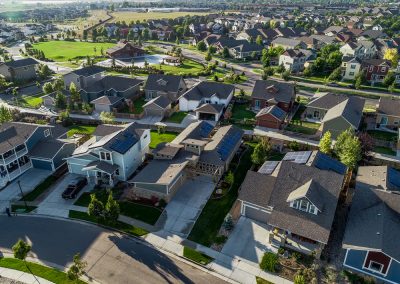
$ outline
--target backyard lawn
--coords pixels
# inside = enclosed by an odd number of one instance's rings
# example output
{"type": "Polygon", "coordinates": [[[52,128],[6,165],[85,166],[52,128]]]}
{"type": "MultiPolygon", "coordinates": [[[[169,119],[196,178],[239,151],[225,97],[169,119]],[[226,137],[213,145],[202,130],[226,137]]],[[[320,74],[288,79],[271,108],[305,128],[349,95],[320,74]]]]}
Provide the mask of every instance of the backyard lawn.
{"type": "Polygon", "coordinates": [[[177,133],[172,132],[168,132],[157,134],[159,133],[155,130],[154,130],[152,131],[151,132],[151,137],[150,148],[153,149],[160,143],[165,142],[170,142],[175,139],[175,137],[179,134],[177,133]]]}
{"type": "Polygon", "coordinates": [[[79,134],[90,135],[94,132],[97,126],[93,125],[74,125],[70,126],[68,131],[67,133],[67,137],[71,137],[75,134],[79,134]]]}
{"type": "Polygon", "coordinates": [[[35,95],[27,96],[22,96],[19,100],[22,106],[33,108],[38,108],[42,103],[42,98],[43,94],[39,94],[35,95]]]}
{"type": "Polygon", "coordinates": [[[44,266],[39,264],[21,260],[13,258],[0,258],[0,267],[2,267],[20,271],[25,272],[30,274],[31,273],[37,276],[45,279],[50,281],[54,283],[62,283],[66,284],[71,283],[79,284],[83,284],[86,282],[79,280],[75,281],[68,278],[67,274],[57,269],[44,266]]]}
{"type": "Polygon", "coordinates": [[[312,135],[316,133],[320,126],[320,124],[316,123],[308,122],[304,121],[300,121],[292,120],[292,122],[284,129],[288,131],[296,132],[308,135],[312,135]]]}
{"type": "Polygon", "coordinates": [[[245,118],[248,119],[254,119],[255,117],[255,113],[247,108],[249,108],[249,105],[247,104],[239,104],[235,103],[232,110],[232,119],[236,119],[240,120],[245,118]]]}
{"type": "Polygon", "coordinates": [[[389,132],[377,130],[368,130],[367,132],[372,138],[380,140],[391,141],[396,141],[397,139],[397,135],[398,134],[389,132]]]}
{"type": "Polygon", "coordinates": [[[177,123],[180,124],[185,117],[187,116],[188,112],[180,111],[176,112],[174,112],[171,116],[165,119],[166,123],[167,122],[177,123]]]}
{"type": "Polygon", "coordinates": [[[90,56],[101,56],[101,49],[103,48],[104,55],[108,48],[115,46],[115,43],[97,43],[89,42],[67,41],[48,41],[34,44],[32,48],[38,49],[44,52],[46,58],[56,61],[60,62],[64,62],[69,60],[82,59],[89,55],[90,56]]]}

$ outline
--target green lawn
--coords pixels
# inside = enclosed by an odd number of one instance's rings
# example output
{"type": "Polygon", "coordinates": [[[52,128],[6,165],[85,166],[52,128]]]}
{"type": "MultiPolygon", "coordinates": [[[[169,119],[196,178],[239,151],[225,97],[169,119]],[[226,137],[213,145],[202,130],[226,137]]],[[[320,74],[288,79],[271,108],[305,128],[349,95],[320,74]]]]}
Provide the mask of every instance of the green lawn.
{"type": "Polygon", "coordinates": [[[185,246],[183,252],[183,256],[193,261],[202,265],[206,265],[214,260],[213,259],[207,255],[197,251],[191,248],[185,246]]]}
{"type": "Polygon", "coordinates": [[[397,135],[398,134],[389,132],[377,130],[368,130],[367,132],[371,137],[379,140],[392,141],[396,141],[397,139],[397,135]]]}
{"type": "Polygon", "coordinates": [[[136,114],[141,114],[143,111],[143,105],[147,103],[148,102],[146,102],[144,97],[141,97],[137,99],[132,103],[134,104],[134,108],[133,113],[136,114]]]}
{"type": "Polygon", "coordinates": [[[70,210],[69,213],[69,218],[76,219],[78,219],[87,221],[100,224],[101,225],[106,225],[114,228],[121,231],[137,236],[142,236],[148,233],[149,232],[145,230],[119,221],[113,226],[109,226],[111,225],[104,223],[106,222],[97,222],[97,221],[94,217],[90,216],[85,212],[76,211],[74,210],[70,210]]]}
{"type": "Polygon", "coordinates": [[[273,284],[273,283],[260,277],[256,276],[256,283],[259,284],[273,284]]]}
{"type": "Polygon", "coordinates": [[[8,268],[28,273],[32,273],[37,276],[58,284],[66,284],[70,283],[81,284],[87,283],[81,280],[73,281],[68,278],[67,274],[57,269],[48,267],[35,263],[29,262],[25,262],[21,260],[12,258],[0,258],[0,267],[8,268]]]}
{"type": "MultiPolygon", "coordinates": [[[[199,72],[203,70],[204,70],[203,65],[195,61],[191,60],[185,59],[180,66],[176,66],[168,65],[167,64],[161,65],[161,71],[162,69],[165,73],[177,75],[187,75],[199,72]]],[[[154,65],[157,66],[159,65],[154,65]]]]}
{"type": "Polygon", "coordinates": [[[80,59],[84,58],[89,55],[90,56],[101,56],[101,48],[103,48],[104,54],[108,48],[115,46],[115,43],[97,43],[89,42],[67,41],[63,41],[54,41],[42,42],[34,44],[32,48],[38,49],[44,52],[46,58],[56,61],[60,62],[64,62],[69,60],[80,59]]]}
{"type": "Polygon", "coordinates": [[[303,121],[295,121],[291,120],[293,121],[284,129],[286,130],[294,132],[296,132],[308,135],[312,135],[316,133],[320,126],[320,124],[316,123],[309,122],[303,121]]]}
{"type": "Polygon", "coordinates": [[[41,105],[43,100],[42,100],[41,96],[43,96],[43,94],[36,94],[38,95],[26,96],[22,96],[19,101],[20,101],[21,105],[27,107],[33,108],[37,108],[41,105]]]}
{"type": "Polygon", "coordinates": [[[238,119],[238,120],[246,118],[247,119],[254,119],[255,117],[255,113],[247,108],[249,108],[249,105],[247,104],[236,104],[238,103],[234,104],[232,111],[232,119],[238,119]]]}
{"type": "Polygon", "coordinates": [[[373,151],[381,154],[387,155],[396,156],[396,152],[391,149],[392,148],[380,146],[375,146],[373,151]]]}
{"type": "MultiPolygon", "coordinates": [[[[120,208],[120,214],[142,221],[149,224],[154,225],[158,219],[162,212],[160,209],[153,207],[131,202],[123,201],[125,202],[119,202],[120,208]]],[[[74,204],[75,205],[84,207],[88,207],[91,198],[90,197],[91,193],[85,191],[78,199],[74,204]]],[[[107,202],[108,194],[106,190],[100,190],[95,192],[96,197],[104,204],[107,202]]]]}
{"type": "Polygon", "coordinates": [[[242,156],[240,163],[236,166],[231,165],[231,170],[234,171],[235,178],[230,191],[223,197],[219,199],[209,199],[193,228],[189,235],[188,239],[206,246],[211,246],[215,239],[227,213],[228,213],[236,200],[238,195],[238,190],[252,164],[251,159],[251,154],[253,150],[253,144],[251,144],[246,152],[242,156]]]}
{"type": "Polygon", "coordinates": [[[71,137],[75,134],[79,134],[90,135],[94,132],[97,126],[93,125],[74,125],[70,126],[68,131],[67,133],[67,137],[71,137]]]}
{"type": "Polygon", "coordinates": [[[175,123],[181,123],[183,119],[187,116],[188,112],[180,111],[176,112],[174,112],[171,116],[165,119],[165,121],[175,123]]]}
{"type": "Polygon", "coordinates": [[[34,201],[42,194],[47,190],[55,183],[57,179],[53,176],[52,175],[48,177],[43,181],[43,182],[38,185],[30,192],[24,196],[25,197],[20,200],[30,201],[34,201]]]}
{"type": "Polygon", "coordinates": [[[23,209],[26,211],[23,213],[28,213],[36,209],[38,207],[34,206],[29,206],[25,207],[25,205],[11,205],[11,212],[15,212],[17,210],[23,209]]]}
{"type": "Polygon", "coordinates": [[[158,133],[156,130],[152,130],[151,133],[151,137],[150,148],[153,149],[160,143],[165,142],[170,142],[175,139],[175,137],[179,134],[177,133],[171,132],[167,132],[159,134],[158,133]]]}

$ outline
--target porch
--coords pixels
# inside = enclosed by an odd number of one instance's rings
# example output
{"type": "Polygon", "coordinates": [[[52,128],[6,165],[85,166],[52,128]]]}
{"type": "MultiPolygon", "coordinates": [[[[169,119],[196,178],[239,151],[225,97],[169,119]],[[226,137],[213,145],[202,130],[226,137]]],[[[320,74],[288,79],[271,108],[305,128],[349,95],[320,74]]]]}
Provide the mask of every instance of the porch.
{"type": "Polygon", "coordinates": [[[104,185],[108,186],[113,187],[118,179],[115,177],[120,174],[119,173],[119,169],[118,165],[108,163],[104,161],[96,161],[92,162],[82,169],[82,171],[86,171],[87,175],[87,178],[89,183],[93,183],[97,185],[104,185]]]}
{"type": "Polygon", "coordinates": [[[305,254],[310,255],[315,252],[319,252],[321,247],[318,242],[311,240],[301,236],[283,231],[276,228],[270,232],[272,232],[269,237],[269,241],[273,247],[279,248],[280,247],[285,247],[305,254]]]}

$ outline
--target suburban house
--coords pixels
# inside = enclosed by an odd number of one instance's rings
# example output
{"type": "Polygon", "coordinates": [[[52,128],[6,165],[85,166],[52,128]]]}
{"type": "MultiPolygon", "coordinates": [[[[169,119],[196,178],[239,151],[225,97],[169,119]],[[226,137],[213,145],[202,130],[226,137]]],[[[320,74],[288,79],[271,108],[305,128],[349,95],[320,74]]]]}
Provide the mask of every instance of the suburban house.
{"type": "Polygon", "coordinates": [[[280,37],[278,37],[272,41],[271,44],[272,47],[281,47],[285,49],[294,49],[301,48],[305,49],[307,48],[307,44],[299,40],[290,38],[280,37]]]}
{"type": "Polygon", "coordinates": [[[149,75],[144,86],[145,98],[147,100],[151,100],[159,96],[166,96],[172,102],[176,102],[179,98],[187,89],[186,84],[182,76],[173,75],[153,74],[149,74],[149,75]]]}
{"type": "Polygon", "coordinates": [[[67,91],[72,83],[74,83],[78,91],[84,87],[85,87],[92,84],[93,83],[98,81],[102,78],[105,71],[104,69],[98,66],[88,66],[90,67],[86,67],[79,69],[74,70],[69,73],[68,73],[63,76],[65,88],[67,91]]]}
{"type": "Polygon", "coordinates": [[[154,98],[149,101],[145,104],[143,105],[143,109],[146,116],[155,116],[163,118],[168,117],[172,114],[172,110],[171,101],[165,96],[160,95],[154,98]]]}
{"type": "Polygon", "coordinates": [[[119,107],[123,102],[123,98],[114,96],[102,96],[98,98],[91,101],[90,103],[94,105],[94,110],[99,113],[104,112],[113,112],[113,110],[119,107]]]}
{"type": "Polygon", "coordinates": [[[234,95],[235,88],[233,85],[215,82],[205,81],[201,81],[195,85],[181,96],[179,99],[179,111],[195,111],[198,119],[205,120],[218,121],[220,118],[225,108],[227,107],[234,95]]]}
{"type": "Polygon", "coordinates": [[[314,122],[321,122],[329,109],[330,109],[346,100],[348,96],[341,94],[331,93],[319,92],[321,93],[316,93],[307,105],[305,110],[303,114],[304,119],[314,122]]]}
{"type": "Polygon", "coordinates": [[[254,85],[251,97],[253,110],[258,111],[263,108],[273,105],[276,105],[284,111],[287,112],[291,111],[291,109],[294,103],[296,95],[295,87],[293,83],[280,81],[270,80],[257,80],[254,85]]]}
{"type": "Polygon", "coordinates": [[[344,45],[340,48],[340,52],[345,56],[355,57],[361,60],[370,59],[374,58],[376,56],[377,50],[376,46],[375,45],[372,41],[367,41],[361,40],[357,42],[349,42],[344,45]]]}
{"type": "Polygon", "coordinates": [[[27,58],[23,59],[4,62],[0,62],[0,75],[4,76],[6,80],[13,81],[27,81],[36,79],[37,75],[36,72],[37,66],[40,64],[35,59],[31,58],[27,58]]]}
{"type": "Polygon", "coordinates": [[[280,55],[279,60],[279,65],[283,65],[287,71],[294,73],[296,73],[300,72],[304,70],[304,65],[306,61],[306,56],[301,50],[295,49],[288,49],[280,55]]]}
{"type": "Polygon", "coordinates": [[[275,105],[272,105],[261,109],[256,115],[256,125],[258,126],[277,129],[281,129],[284,123],[287,113],[275,105]]]}
{"type": "Polygon", "coordinates": [[[391,66],[391,65],[390,61],[382,59],[371,59],[367,60],[362,61],[362,70],[365,70],[366,74],[366,78],[368,82],[370,82],[372,86],[376,83],[382,83],[385,77],[388,73],[391,66]]]}
{"type": "Polygon", "coordinates": [[[241,143],[243,132],[244,131],[232,125],[220,127],[212,136],[211,134],[214,128],[210,123],[203,121],[199,121],[191,124],[178,135],[171,143],[160,143],[153,152],[154,159],[147,164],[140,172],[129,181],[132,185],[132,193],[136,198],[159,199],[163,199],[168,202],[188,177],[192,177],[200,175],[211,176],[217,181],[225,172],[238,149],[241,143]]]}
{"type": "Polygon", "coordinates": [[[241,186],[238,199],[240,203],[241,215],[258,222],[268,225],[269,234],[265,236],[274,248],[285,247],[307,254],[314,254],[318,257],[324,247],[328,242],[340,193],[344,186],[344,182],[347,169],[342,163],[318,151],[304,151],[302,152],[290,152],[286,154],[282,161],[266,161],[257,172],[248,171],[246,177],[241,186]]]}
{"type": "Polygon", "coordinates": [[[143,81],[135,78],[124,77],[120,76],[105,76],[97,78],[98,80],[83,85],[81,89],[79,90],[82,101],[87,102],[91,102],[94,100],[104,96],[115,97],[126,99],[133,99],[137,98],[140,94],[140,87],[143,83],[143,81]]]}
{"type": "Polygon", "coordinates": [[[229,52],[230,56],[236,59],[259,58],[261,55],[264,47],[255,43],[250,43],[246,41],[244,41],[244,42],[237,45],[229,48],[229,52]]]}
{"type": "Polygon", "coordinates": [[[381,129],[379,130],[395,131],[399,129],[400,119],[400,100],[395,98],[381,97],[379,100],[378,106],[376,110],[376,128],[381,129]]]}
{"type": "Polygon", "coordinates": [[[75,144],[54,138],[52,132],[52,126],[17,122],[5,122],[0,127],[0,186],[4,186],[9,182],[15,179],[31,168],[37,168],[52,171],[54,171],[66,163],[63,159],[71,155],[75,148],[75,144]]]}
{"type": "Polygon", "coordinates": [[[141,48],[137,46],[135,46],[131,43],[130,42],[123,41],[119,43],[115,46],[108,49],[107,49],[106,53],[109,57],[113,58],[124,59],[128,59],[136,57],[140,57],[145,55],[145,51],[141,48]]]}
{"type": "Polygon", "coordinates": [[[387,166],[367,166],[365,167],[359,167],[356,182],[356,187],[347,221],[343,242],[343,247],[346,251],[345,259],[343,264],[345,268],[363,274],[374,277],[377,281],[387,283],[400,283],[400,252],[398,248],[398,236],[400,232],[400,196],[398,193],[400,189],[400,172],[387,166]]]}
{"type": "Polygon", "coordinates": [[[99,125],[93,134],[93,137],[77,148],[70,157],[66,158],[69,172],[72,173],[86,176],[89,182],[97,184],[105,184],[112,187],[118,180],[126,181],[145,159],[145,154],[149,152],[150,136],[150,130],[136,123],[131,123],[124,125],[99,125]]]}
{"type": "Polygon", "coordinates": [[[349,56],[344,56],[342,60],[342,66],[341,64],[342,71],[342,75],[343,79],[348,80],[355,80],[356,77],[359,73],[361,69],[361,62],[358,58],[349,56]]]}
{"type": "Polygon", "coordinates": [[[321,123],[322,130],[322,134],[328,131],[330,131],[333,139],[337,138],[341,133],[350,128],[356,131],[358,130],[361,124],[363,114],[363,110],[365,103],[365,99],[358,97],[354,96],[350,96],[344,101],[338,104],[327,111],[321,123]]]}

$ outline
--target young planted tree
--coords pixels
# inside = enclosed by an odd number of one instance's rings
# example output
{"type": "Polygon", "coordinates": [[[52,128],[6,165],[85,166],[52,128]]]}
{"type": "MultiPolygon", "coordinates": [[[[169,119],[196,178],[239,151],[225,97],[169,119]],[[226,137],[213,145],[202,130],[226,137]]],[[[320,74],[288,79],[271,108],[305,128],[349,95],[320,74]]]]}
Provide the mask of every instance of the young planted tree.
{"type": "Polygon", "coordinates": [[[225,177],[225,182],[231,185],[233,184],[234,180],[234,175],[232,171],[229,171],[225,177]]]}
{"type": "Polygon", "coordinates": [[[31,250],[31,246],[23,240],[19,239],[14,245],[12,248],[14,255],[15,258],[19,259],[24,261],[31,250]]]}
{"type": "Polygon", "coordinates": [[[362,156],[361,147],[361,143],[359,139],[355,134],[354,130],[348,129],[340,134],[337,139],[334,148],[334,152],[339,158],[341,162],[351,169],[354,169],[357,165],[357,163],[361,160],[362,156]]]}
{"type": "Polygon", "coordinates": [[[261,36],[262,35],[258,35],[256,39],[256,44],[259,45],[263,45],[263,40],[261,36]]]}
{"type": "Polygon", "coordinates": [[[12,113],[11,113],[10,109],[9,109],[3,105],[1,105],[0,108],[0,123],[9,122],[7,121],[12,121],[13,119],[12,113]]]}
{"type": "Polygon", "coordinates": [[[53,93],[54,91],[53,84],[51,82],[47,82],[43,85],[43,89],[42,87],[44,93],[47,94],[53,93]]]}
{"type": "Polygon", "coordinates": [[[230,56],[229,49],[225,46],[222,51],[222,57],[225,58],[229,58],[230,56]]]}
{"type": "Polygon", "coordinates": [[[329,75],[328,79],[331,81],[340,81],[342,77],[342,74],[341,67],[339,67],[332,71],[333,72],[329,75]]]}
{"type": "Polygon", "coordinates": [[[105,206],[104,217],[105,215],[105,220],[111,224],[115,224],[117,222],[120,212],[120,208],[118,202],[115,200],[113,198],[112,192],[110,192],[108,198],[107,202],[105,206]]]}
{"type": "Polygon", "coordinates": [[[57,108],[61,109],[65,109],[67,105],[67,100],[65,95],[61,92],[57,92],[55,100],[55,104],[57,108]]]}
{"type": "Polygon", "coordinates": [[[109,124],[113,123],[115,117],[113,113],[109,112],[104,112],[104,111],[100,113],[100,120],[105,124],[109,124]]]}
{"type": "Polygon", "coordinates": [[[92,194],[90,195],[91,199],[90,203],[88,207],[88,215],[93,217],[98,221],[102,220],[104,217],[104,207],[103,203],[99,200],[97,198],[95,194],[92,194]]]}
{"type": "Polygon", "coordinates": [[[319,147],[321,152],[326,154],[330,154],[332,149],[331,150],[332,146],[331,133],[332,132],[328,131],[327,132],[326,131],[320,140],[319,145],[319,147]]]}
{"type": "Polygon", "coordinates": [[[87,262],[82,260],[80,254],[78,253],[74,255],[73,259],[73,263],[67,272],[67,275],[70,280],[76,281],[82,276],[85,274],[85,269],[87,265],[87,262]]]}
{"type": "Polygon", "coordinates": [[[252,154],[251,157],[252,162],[256,165],[260,165],[264,163],[267,159],[270,152],[272,148],[269,140],[265,138],[261,138],[263,139],[256,145],[252,154]]]}
{"type": "Polygon", "coordinates": [[[79,92],[78,92],[75,84],[73,83],[75,82],[71,82],[71,83],[69,87],[70,94],[70,98],[72,102],[72,103],[76,103],[80,101],[80,96],[79,92]]]}

